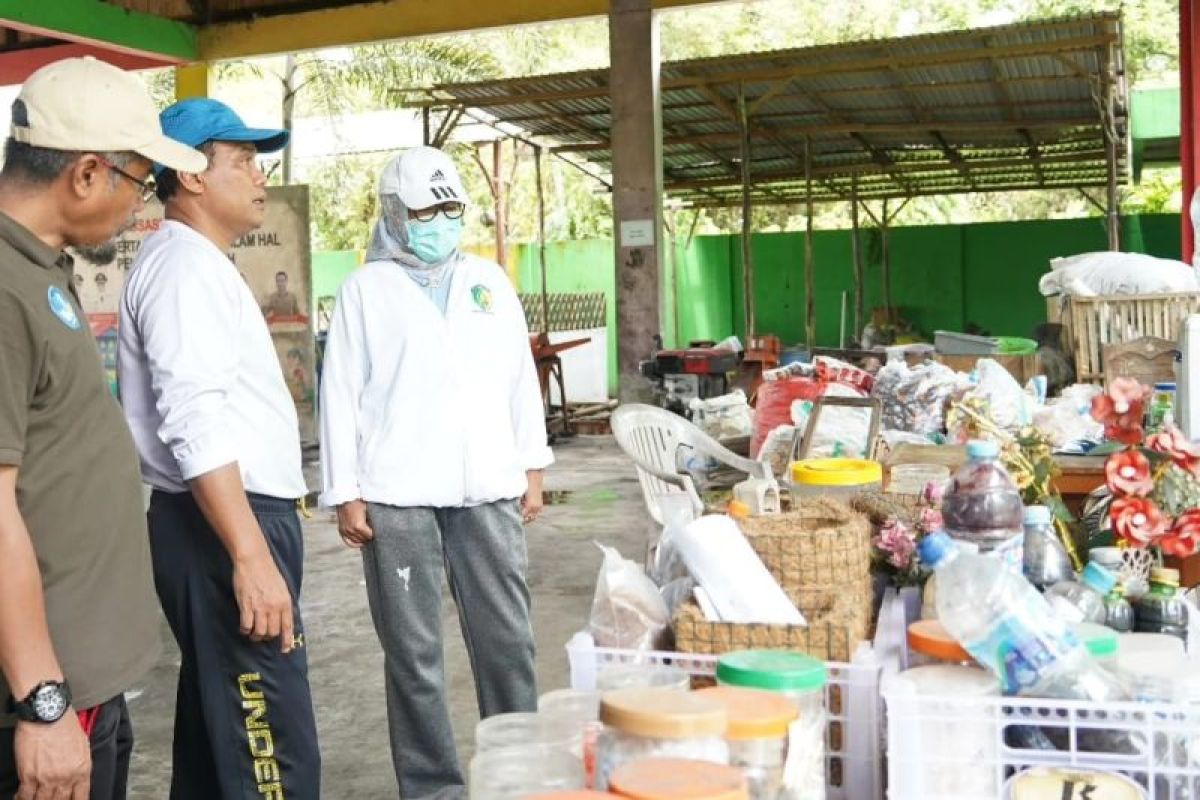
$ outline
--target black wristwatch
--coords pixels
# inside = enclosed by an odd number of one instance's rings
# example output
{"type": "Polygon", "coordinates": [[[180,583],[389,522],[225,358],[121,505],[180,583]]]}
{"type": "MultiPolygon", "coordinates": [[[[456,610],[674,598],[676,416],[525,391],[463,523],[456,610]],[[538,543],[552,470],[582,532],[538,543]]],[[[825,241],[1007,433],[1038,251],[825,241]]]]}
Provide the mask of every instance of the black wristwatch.
{"type": "Polygon", "coordinates": [[[70,688],[65,681],[47,680],[36,685],[23,700],[18,701],[10,696],[8,703],[8,711],[16,715],[20,721],[48,724],[56,722],[64,716],[72,701],[70,688]]]}

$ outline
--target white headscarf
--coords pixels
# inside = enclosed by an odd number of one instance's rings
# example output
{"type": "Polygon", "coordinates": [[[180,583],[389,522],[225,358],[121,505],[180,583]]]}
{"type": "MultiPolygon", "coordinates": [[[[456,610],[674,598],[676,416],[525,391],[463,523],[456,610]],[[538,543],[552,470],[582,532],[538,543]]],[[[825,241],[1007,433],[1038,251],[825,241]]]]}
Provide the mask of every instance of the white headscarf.
{"type": "Polygon", "coordinates": [[[462,256],[457,248],[441,262],[431,265],[418,258],[409,247],[407,229],[408,209],[399,196],[399,187],[402,162],[411,150],[394,157],[384,168],[380,178],[379,198],[380,216],[373,228],[366,255],[366,261],[389,260],[397,262],[420,286],[438,287],[447,277],[453,266],[462,256]]]}

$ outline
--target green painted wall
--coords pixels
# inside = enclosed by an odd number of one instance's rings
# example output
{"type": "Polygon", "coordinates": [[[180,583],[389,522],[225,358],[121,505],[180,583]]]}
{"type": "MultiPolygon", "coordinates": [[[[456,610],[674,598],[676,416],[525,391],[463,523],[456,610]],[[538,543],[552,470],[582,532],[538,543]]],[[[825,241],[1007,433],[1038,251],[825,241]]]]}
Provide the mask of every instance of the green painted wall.
{"type": "Polygon", "coordinates": [[[313,308],[316,308],[317,300],[322,297],[335,296],[346,277],[362,262],[362,251],[352,250],[342,251],[313,251],[312,256],[312,288],[313,308]]]}

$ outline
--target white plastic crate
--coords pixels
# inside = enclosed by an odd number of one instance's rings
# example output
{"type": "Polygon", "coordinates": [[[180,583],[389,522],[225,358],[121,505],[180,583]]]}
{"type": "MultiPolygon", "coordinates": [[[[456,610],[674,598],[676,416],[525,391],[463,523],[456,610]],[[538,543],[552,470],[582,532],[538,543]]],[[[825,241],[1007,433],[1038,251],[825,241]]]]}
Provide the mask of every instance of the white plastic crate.
{"type": "MultiPolygon", "coordinates": [[[[829,725],[826,739],[828,800],[883,800],[882,728],[882,710],[879,693],[881,670],[869,647],[864,647],[854,664],[827,663],[828,676],[826,703],[829,725]]],[[[718,656],[660,651],[644,651],[597,647],[589,634],[582,632],[575,635],[567,644],[572,689],[594,689],[599,671],[605,667],[621,664],[658,664],[675,666],[696,677],[715,677],[718,656]]]]}
{"type": "MultiPolygon", "coordinates": [[[[1101,706],[1085,702],[999,697],[916,696],[885,683],[888,748],[888,800],[1008,800],[1008,783],[1023,770],[1041,767],[1078,774],[1118,773],[1137,785],[1147,800],[1200,800],[1200,708],[1195,706],[1137,703],[1112,703],[1101,706]],[[1036,728],[1057,742],[1060,749],[1046,750],[1015,746],[1013,728],[1036,728]]],[[[1084,791],[1087,781],[1080,777],[1074,789],[1055,786],[1062,797],[1093,797],[1084,791]]]]}

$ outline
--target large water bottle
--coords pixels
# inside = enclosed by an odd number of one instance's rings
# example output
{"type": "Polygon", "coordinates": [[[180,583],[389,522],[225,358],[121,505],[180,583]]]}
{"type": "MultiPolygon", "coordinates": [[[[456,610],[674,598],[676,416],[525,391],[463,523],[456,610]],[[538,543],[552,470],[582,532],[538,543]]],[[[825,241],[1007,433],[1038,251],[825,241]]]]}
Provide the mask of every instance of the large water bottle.
{"type": "Polygon", "coordinates": [[[1115,677],[1095,662],[1064,621],[1051,611],[1048,603],[1026,579],[1010,570],[998,569],[990,557],[961,553],[947,535],[939,532],[925,537],[918,547],[921,562],[934,569],[939,581],[936,600],[938,617],[950,634],[981,664],[997,676],[1005,693],[1049,698],[1106,701],[1122,699],[1124,694],[1115,677]]]}
{"type": "Polygon", "coordinates": [[[1047,506],[1035,505],[1024,508],[1023,515],[1024,538],[1023,543],[1023,574],[1036,588],[1043,590],[1057,583],[1074,577],[1074,571],[1070,558],[1055,532],[1052,512],[1047,506]]]}
{"type": "Polygon", "coordinates": [[[1023,534],[1023,507],[1019,491],[1003,466],[998,461],[1000,447],[991,441],[974,440],[967,444],[968,462],[954,475],[944,496],[942,510],[946,532],[953,538],[977,543],[985,552],[1023,534]]]}
{"type": "Polygon", "coordinates": [[[1107,617],[1105,599],[1117,583],[1117,577],[1094,562],[1090,562],[1085,568],[1078,582],[1071,580],[1060,581],[1049,588],[1045,593],[1045,598],[1062,619],[1074,623],[1085,622],[1104,624],[1107,617]]]}

